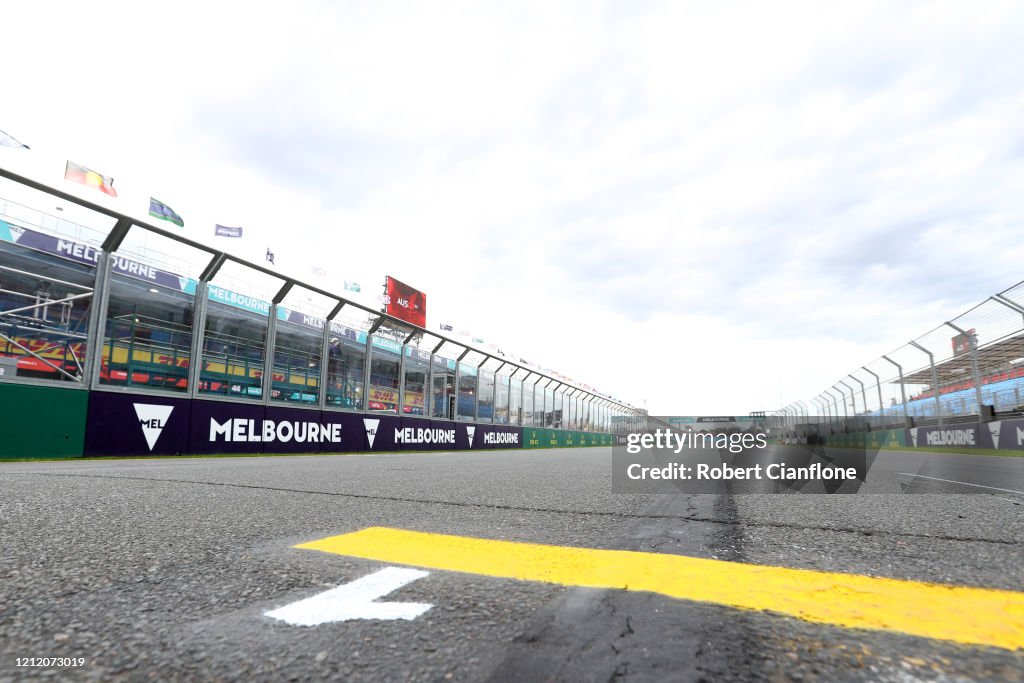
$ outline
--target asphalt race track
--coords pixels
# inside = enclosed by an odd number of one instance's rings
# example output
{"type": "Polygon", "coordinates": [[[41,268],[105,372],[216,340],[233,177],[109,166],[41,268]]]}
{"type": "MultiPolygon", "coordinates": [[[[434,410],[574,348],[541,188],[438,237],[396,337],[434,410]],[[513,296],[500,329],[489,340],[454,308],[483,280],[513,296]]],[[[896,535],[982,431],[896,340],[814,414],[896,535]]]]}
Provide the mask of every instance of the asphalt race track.
{"type": "MultiPolygon", "coordinates": [[[[901,579],[913,590],[934,590],[918,581],[1021,592],[1024,580],[1024,458],[882,452],[871,472],[916,495],[613,494],[610,450],[597,448],[345,456],[0,463],[0,680],[204,680],[527,681],[531,680],[1024,681],[1024,649],[910,635],[903,631],[856,628],[796,618],[787,605],[770,612],[673,597],[658,591],[578,587],[577,549],[637,551],[757,565],[901,579]],[[409,618],[360,618],[295,625],[265,614],[391,567],[419,566],[426,573],[377,598],[388,603],[420,603],[425,611],[409,618]],[[563,584],[500,577],[505,553],[545,553],[537,544],[569,548],[550,552],[563,584]],[[407,564],[294,546],[341,535],[346,549],[368,528],[373,540],[364,554],[409,557],[407,564]],[[16,667],[18,658],[84,658],[81,667],[16,667]],[[532,546],[489,545],[481,552],[473,539],[521,542],[532,546]],[[461,556],[447,545],[449,535],[469,539],[461,556]]],[[[816,602],[854,605],[862,598],[840,578],[816,602]]],[[[729,564],[703,563],[708,581],[729,564]]],[[[968,599],[961,604],[964,621],[980,608],[968,599]]],[[[1015,643],[1019,621],[997,635],[1015,643]]],[[[743,591],[741,581],[722,590],[743,591]]]]}

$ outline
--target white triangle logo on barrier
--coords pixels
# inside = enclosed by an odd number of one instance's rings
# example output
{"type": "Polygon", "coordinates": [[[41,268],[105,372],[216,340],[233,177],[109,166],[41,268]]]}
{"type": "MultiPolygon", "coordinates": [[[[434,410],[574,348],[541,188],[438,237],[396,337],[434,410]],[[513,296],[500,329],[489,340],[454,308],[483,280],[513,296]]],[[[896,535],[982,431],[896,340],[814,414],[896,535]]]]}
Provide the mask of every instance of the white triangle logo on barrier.
{"type": "Polygon", "coordinates": [[[367,438],[371,449],[373,448],[376,434],[380,421],[379,419],[364,418],[363,420],[367,438]]]}
{"type": "Polygon", "coordinates": [[[473,448],[473,441],[476,427],[472,426],[467,426],[467,433],[469,444],[469,448],[473,448]]]}
{"type": "Polygon", "coordinates": [[[909,430],[912,440],[914,448],[918,446],[918,428],[913,428],[909,430]]]}
{"type": "Polygon", "coordinates": [[[993,446],[993,448],[998,449],[999,447],[999,441],[1001,429],[1001,422],[997,421],[988,423],[987,425],[991,435],[993,446]]]}
{"type": "Polygon", "coordinates": [[[174,408],[173,406],[135,403],[133,405],[149,449],[152,451],[164,428],[170,415],[174,408]]]}

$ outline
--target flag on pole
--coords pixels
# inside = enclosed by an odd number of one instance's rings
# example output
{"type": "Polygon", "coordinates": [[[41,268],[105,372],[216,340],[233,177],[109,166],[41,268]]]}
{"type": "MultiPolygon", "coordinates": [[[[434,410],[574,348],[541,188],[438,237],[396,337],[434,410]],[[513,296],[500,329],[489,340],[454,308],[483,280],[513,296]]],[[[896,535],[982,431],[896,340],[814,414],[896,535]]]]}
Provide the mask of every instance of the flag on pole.
{"type": "Polygon", "coordinates": [[[184,227],[184,222],[182,218],[168,206],[155,198],[151,197],[149,209],[149,214],[153,217],[171,222],[180,227],[184,227]]]}
{"type": "Polygon", "coordinates": [[[29,146],[22,143],[0,129],[0,146],[4,146],[23,149],[30,149],[29,146]]]}
{"type": "Polygon", "coordinates": [[[273,252],[270,251],[269,246],[266,251],[266,260],[272,264],[272,265],[276,265],[274,260],[275,258],[273,252]]]}
{"type": "Polygon", "coordinates": [[[65,179],[98,189],[106,194],[110,196],[117,197],[117,193],[113,186],[113,178],[105,176],[79,164],[67,160],[65,175],[65,179]]]}
{"type": "Polygon", "coordinates": [[[218,236],[234,238],[242,238],[243,227],[232,227],[215,224],[215,236],[218,236]]]}

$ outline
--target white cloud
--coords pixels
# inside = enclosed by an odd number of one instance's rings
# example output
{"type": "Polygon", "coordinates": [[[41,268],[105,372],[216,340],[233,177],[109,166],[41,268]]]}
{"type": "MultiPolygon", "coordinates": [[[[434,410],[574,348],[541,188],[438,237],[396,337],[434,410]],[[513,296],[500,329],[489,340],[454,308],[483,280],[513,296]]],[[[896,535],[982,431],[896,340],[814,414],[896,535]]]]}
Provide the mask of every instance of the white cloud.
{"type": "Polygon", "coordinates": [[[432,322],[451,322],[595,386],[662,412],[744,412],[806,395],[1020,277],[1022,204],[1024,87],[1018,31],[1024,12],[1017,3],[637,3],[393,4],[333,3],[263,4],[179,3],[161,15],[138,3],[108,3],[103,9],[70,3],[22,4],[5,12],[7,55],[24,55],[5,77],[2,125],[60,172],[69,157],[114,176],[124,202],[160,197],[187,218],[189,234],[206,240],[212,222],[246,225],[254,260],[270,244],[282,269],[306,277],[312,264],[327,266],[336,282],[355,278],[369,291],[389,273],[428,292],[432,322]]]}

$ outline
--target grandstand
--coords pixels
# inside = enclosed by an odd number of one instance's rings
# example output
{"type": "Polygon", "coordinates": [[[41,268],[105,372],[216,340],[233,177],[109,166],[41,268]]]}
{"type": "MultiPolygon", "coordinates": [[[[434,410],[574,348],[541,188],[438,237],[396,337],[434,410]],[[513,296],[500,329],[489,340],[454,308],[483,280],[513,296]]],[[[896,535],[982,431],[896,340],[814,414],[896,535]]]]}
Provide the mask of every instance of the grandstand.
{"type": "MultiPolygon", "coordinates": [[[[460,422],[469,425],[467,448],[493,433],[516,433],[524,446],[610,444],[609,435],[627,428],[642,411],[557,375],[382,313],[354,300],[187,239],[182,235],[0,168],[0,353],[0,393],[9,405],[38,406],[38,414],[60,424],[82,453],[99,454],[116,436],[100,434],[133,422],[144,425],[129,453],[190,452],[207,431],[202,420],[253,420],[352,425],[353,414],[366,419],[363,439],[335,441],[311,450],[362,450],[391,439],[375,440],[370,429],[453,428],[460,422]],[[74,220],[44,210],[58,200],[69,203],[77,213],[74,220]],[[54,414],[57,405],[71,405],[82,427],[54,414]]],[[[32,442],[42,425],[22,424],[22,437],[8,440],[0,458],[46,452],[46,447],[32,442]]],[[[249,448],[272,450],[250,434],[249,448]]],[[[60,443],[60,451],[75,455],[75,446],[60,443]]]]}

